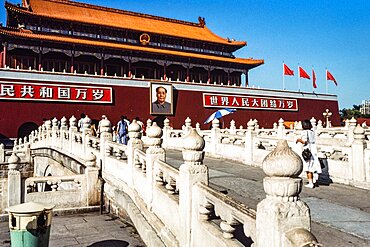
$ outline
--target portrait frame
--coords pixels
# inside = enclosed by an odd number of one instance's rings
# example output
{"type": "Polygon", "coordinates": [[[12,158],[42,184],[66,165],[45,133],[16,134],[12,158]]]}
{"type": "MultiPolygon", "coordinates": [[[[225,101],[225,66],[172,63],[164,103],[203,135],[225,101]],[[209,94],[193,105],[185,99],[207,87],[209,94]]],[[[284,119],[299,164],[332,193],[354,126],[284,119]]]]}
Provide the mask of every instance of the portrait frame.
{"type": "Polygon", "coordinates": [[[151,84],[150,82],[150,114],[153,115],[173,115],[173,86],[172,84],[164,83],[156,83],[152,82],[151,84]],[[157,88],[161,88],[160,87],[164,88],[166,92],[165,104],[164,103],[163,108],[159,108],[159,105],[157,99],[157,88]]]}

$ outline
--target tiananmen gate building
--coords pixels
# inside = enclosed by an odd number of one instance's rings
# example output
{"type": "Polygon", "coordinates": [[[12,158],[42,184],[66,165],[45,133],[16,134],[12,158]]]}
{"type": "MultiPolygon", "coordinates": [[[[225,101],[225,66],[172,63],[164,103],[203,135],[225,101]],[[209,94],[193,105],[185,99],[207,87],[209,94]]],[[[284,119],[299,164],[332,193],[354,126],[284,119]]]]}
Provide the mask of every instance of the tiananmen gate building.
{"type": "Polygon", "coordinates": [[[204,18],[199,17],[196,23],[65,0],[23,0],[21,4],[16,5],[6,2],[7,20],[6,26],[0,26],[1,52],[0,63],[0,137],[4,138],[23,137],[35,126],[41,124],[43,119],[79,116],[83,112],[93,119],[99,119],[103,113],[115,124],[121,115],[126,115],[130,119],[138,117],[143,121],[150,118],[160,123],[167,117],[174,128],[180,128],[187,117],[191,117],[193,123],[199,122],[203,125],[205,119],[216,110],[222,108],[232,108],[237,110],[230,119],[234,119],[238,125],[246,126],[249,119],[258,119],[260,127],[270,126],[280,118],[291,121],[314,117],[318,119],[323,119],[322,113],[329,108],[333,113],[332,124],[339,125],[338,101],[336,95],[249,88],[248,72],[264,63],[263,59],[238,58],[233,55],[235,51],[246,46],[246,42],[222,38],[208,29],[204,18]],[[167,112],[157,111],[154,106],[157,88],[164,88],[167,94],[166,99],[170,108],[167,112]]]}

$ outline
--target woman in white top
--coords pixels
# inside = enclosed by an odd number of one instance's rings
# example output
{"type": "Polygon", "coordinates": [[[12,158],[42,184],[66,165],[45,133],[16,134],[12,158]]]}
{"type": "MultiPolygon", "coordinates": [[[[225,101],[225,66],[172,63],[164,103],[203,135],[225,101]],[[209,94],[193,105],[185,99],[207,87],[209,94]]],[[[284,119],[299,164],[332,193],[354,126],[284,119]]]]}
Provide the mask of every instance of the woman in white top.
{"type": "Polygon", "coordinates": [[[304,187],[313,188],[314,188],[314,184],[315,184],[319,174],[322,172],[320,164],[317,153],[317,149],[315,141],[315,135],[313,131],[311,130],[312,126],[309,120],[305,120],[302,122],[302,126],[303,130],[301,134],[301,137],[297,139],[296,143],[300,142],[301,143],[303,144],[303,150],[308,149],[309,149],[312,155],[309,157],[305,159],[300,155],[302,159],[303,163],[303,171],[307,172],[307,176],[309,183],[304,187]]]}

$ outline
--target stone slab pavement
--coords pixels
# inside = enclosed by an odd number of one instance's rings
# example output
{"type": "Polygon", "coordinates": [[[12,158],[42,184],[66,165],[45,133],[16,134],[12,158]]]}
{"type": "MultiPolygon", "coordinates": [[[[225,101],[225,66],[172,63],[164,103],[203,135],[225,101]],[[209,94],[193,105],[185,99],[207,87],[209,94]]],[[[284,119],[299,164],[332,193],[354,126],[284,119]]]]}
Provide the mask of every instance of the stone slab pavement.
{"type": "MultiPolygon", "coordinates": [[[[319,242],[327,247],[333,246],[340,247],[370,246],[370,191],[340,184],[328,183],[328,180],[319,178],[319,187],[312,189],[304,187],[300,195],[301,199],[308,204],[311,210],[312,228],[313,234],[317,237],[319,242]]],[[[256,209],[257,203],[264,199],[265,195],[262,182],[265,175],[261,168],[249,166],[233,161],[222,159],[211,158],[206,156],[203,163],[209,167],[210,186],[225,193],[249,207],[256,209]]],[[[167,162],[175,167],[179,167],[183,162],[182,155],[180,151],[166,150],[167,162]]]]}
{"type": "MultiPolygon", "coordinates": [[[[94,213],[78,214],[63,216],[53,216],[50,237],[50,247],[114,247],[144,247],[145,245],[130,222],[122,220],[116,217],[113,217],[107,214],[99,215],[99,211],[94,213]]],[[[8,222],[0,222],[0,247],[10,247],[10,240],[8,222]]]]}

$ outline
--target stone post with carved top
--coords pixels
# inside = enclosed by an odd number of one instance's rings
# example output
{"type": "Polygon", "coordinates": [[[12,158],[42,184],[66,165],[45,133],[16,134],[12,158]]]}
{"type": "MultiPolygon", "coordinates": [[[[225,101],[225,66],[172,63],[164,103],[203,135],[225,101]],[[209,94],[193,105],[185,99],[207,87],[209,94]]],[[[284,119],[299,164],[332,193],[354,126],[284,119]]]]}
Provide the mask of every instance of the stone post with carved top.
{"type": "Polygon", "coordinates": [[[127,159],[129,170],[129,174],[130,174],[128,183],[130,186],[133,185],[133,174],[135,167],[135,151],[136,149],[141,150],[143,150],[143,143],[141,139],[141,126],[136,122],[138,121],[134,119],[130,125],[128,127],[128,133],[129,139],[127,145],[127,152],[126,150],[127,159]]]}
{"type": "Polygon", "coordinates": [[[163,140],[162,146],[163,148],[167,148],[168,144],[168,140],[170,136],[170,129],[171,129],[170,125],[170,121],[167,117],[164,121],[163,134],[162,138],[163,140]]]}
{"type": "Polygon", "coordinates": [[[161,147],[162,141],[162,137],[163,133],[162,129],[158,126],[156,122],[153,122],[152,126],[148,129],[146,133],[148,138],[146,142],[149,147],[146,151],[146,168],[147,180],[149,188],[146,200],[147,204],[151,207],[153,195],[153,189],[155,185],[155,181],[156,173],[155,169],[154,162],[158,160],[166,161],[166,157],[165,150],[161,147]]]}
{"type": "Polygon", "coordinates": [[[192,199],[192,193],[193,185],[199,182],[203,183],[207,185],[209,180],[208,176],[209,172],[207,166],[203,164],[205,142],[203,138],[199,135],[195,129],[192,129],[188,135],[184,137],[183,142],[183,151],[182,151],[184,162],[179,169],[179,198],[180,220],[180,228],[181,230],[179,238],[180,242],[180,246],[189,246],[190,244],[191,233],[192,199]]]}
{"type": "Polygon", "coordinates": [[[305,244],[312,244],[313,247],[317,242],[316,238],[310,233],[310,210],[306,203],[300,200],[299,194],[302,188],[302,179],[298,177],[302,171],[303,167],[300,157],[290,149],[286,141],[281,140],[273,151],[267,155],[262,164],[263,170],[267,176],[263,181],[264,190],[266,193],[266,198],[257,205],[256,230],[256,247],[263,247],[300,246],[305,246],[305,244]]]}
{"type": "Polygon", "coordinates": [[[245,141],[245,160],[248,164],[252,164],[253,162],[253,150],[254,146],[255,128],[255,123],[251,118],[250,120],[247,124],[246,138],[245,141]]]}
{"type": "Polygon", "coordinates": [[[77,120],[73,114],[69,120],[69,135],[68,133],[69,139],[69,151],[71,152],[73,148],[74,137],[74,133],[78,133],[77,120]]]}
{"type": "Polygon", "coordinates": [[[92,206],[99,205],[99,184],[99,169],[96,165],[96,156],[92,153],[90,153],[86,156],[85,160],[86,170],[85,168],[86,183],[87,206],[92,206]]]}
{"type": "Polygon", "coordinates": [[[9,156],[8,162],[9,164],[8,169],[8,207],[22,203],[21,202],[21,174],[19,170],[19,165],[20,159],[14,151],[10,157],[9,156]]]}
{"type": "Polygon", "coordinates": [[[100,137],[99,135],[100,141],[100,153],[101,165],[102,167],[105,163],[105,157],[107,152],[106,149],[106,142],[108,141],[112,141],[113,139],[112,127],[111,122],[107,119],[109,118],[104,118],[99,122],[100,126],[100,137]]]}
{"type": "Polygon", "coordinates": [[[366,145],[365,140],[365,131],[363,127],[362,127],[358,124],[353,131],[353,137],[354,141],[353,141],[351,146],[352,150],[352,173],[354,182],[357,183],[365,182],[366,180],[366,174],[365,155],[364,157],[366,145]]]}
{"type": "Polygon", "coordinates": [[[220,129],[220,122],[217,118],[213,120],[212,123],[210,146],[211,146],[210,150],[211,154],[217,154],[217,146],[219,141],[220,129]]]}

